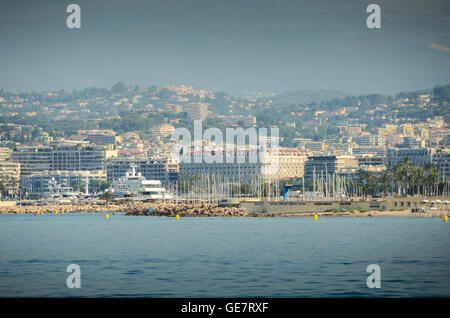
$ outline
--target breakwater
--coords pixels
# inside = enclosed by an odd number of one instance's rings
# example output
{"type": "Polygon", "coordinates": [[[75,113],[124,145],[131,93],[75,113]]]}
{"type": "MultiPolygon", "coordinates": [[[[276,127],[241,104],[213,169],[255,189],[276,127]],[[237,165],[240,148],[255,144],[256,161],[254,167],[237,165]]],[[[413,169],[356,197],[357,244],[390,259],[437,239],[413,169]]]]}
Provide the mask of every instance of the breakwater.
{"type": "Polygon", "coordinates": [[[139,206],[136,206],[127,212],[127,215],[145,215],[168,216],[175,216],[177,215],[187,217],[205,216],[236,217],[242,217],[247,216],[247,212],[237,207],[221,207],[215,204],[203,203],[198,203],[194,204],[190,203],[176,203],[165,202],[161,203],[144,204],[139,206]]]}
{"type": "Polygon", "coordinates": [[[44,213],[61,213],[84,212],[88,213],[91,212],[124,212],[127,207],[126,205],[121,205],[111,204],[107,205],[93,204],[49,204],[45,205],[20,205],[4,207],[0,207],[0,214],[20,214],[37,213],[35,212],[44,213]]]}
{"type": "Polygon", "coordinates": [[[378,209],[371,202],[356,202],[343,208],[339,202],[332,205],[328,202],[245,202],[232,206],[207,203],[192,203],[168,201],[164,202],[150,202],[96,203],[87,203],[31,205],[0,206],[0,214],[55,213],[92,213],[123,212],[127,215],[143,216],[148,215],[174,217],[178,215],[184,217],[272,217],[295,216],[310,216],[314,215],[335,217],[356,216],[366,217],[391,216],[431,216],[439,217],[450,214],[448,206],[443,204],[434,209],[429,207],[422,208],[423,205],[409,204],[399,204],[394,201],[388,209],[378,209]],[[395,209],[398,205],[402,209],[395,209]]]}
{"type": "Polygon", "coordinates": [[[151,203],[141,203],[107,204],[66,204],[30,205],[25,206],[21,205],[14,206],[0,207],[0,214],[10,214],[47,213],[58,214],[79,212],[94,213],[98,212],[102,213],[111,212],[124,212],[128,215],[139,215],[173,216],[177,215],[184,216],[202,216],[206,217],[211,216],[215,216],[228,217],[226,216],[240,217],[247,216],[247,212],[237,207],[221,207],[215,204],[201,203],[183,203],[161,202],[155,202],[151,203]],[[149,214],[149,208],[152,212],[149,214]]]}

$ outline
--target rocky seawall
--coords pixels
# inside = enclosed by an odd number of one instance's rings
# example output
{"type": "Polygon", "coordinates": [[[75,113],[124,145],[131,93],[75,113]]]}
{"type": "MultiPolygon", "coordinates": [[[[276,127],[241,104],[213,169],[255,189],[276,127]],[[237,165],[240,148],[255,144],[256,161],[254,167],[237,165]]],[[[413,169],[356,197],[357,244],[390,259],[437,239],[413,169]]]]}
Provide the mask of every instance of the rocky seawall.
{"type": "Polygon", "coordinates": [[[178,203],[170,202],[132,203],[131,202],[119,204],[59,204],[36,205],[0,207],[0,214],[16,214],[39,213],[91,213],[124,212],[128,215],[141,216],[146,216],[148,215],[174,217],[178,215],[181,217],[267,217],[311,216],[316,215],[326,217],[403,217],[419,216],[440,217],[450,214],[448,209],[425,213],[412,213],[411,210],[397,211],[377,211],[373,210],[364,212],[358,211],[311,212],[285,213],[249,213],[244,209],[236,207],[226,207],[215,204],[203,203],[178,203]]]}
{"type": "Polygon", "coordinates": [[[220,207],[214,204],[204,203],[193,204],[169,203],[153,203],[152,204],[136,206],[127,212],[127,215],[144,215],[167,216],[172,217],[177,215],[185,217],[196,217],[200,216],[207,217],[215,216],[224,217],[243,217],[247,216],[247,212],[236,207],[220,207]]]}
{"type": "Polygon", "coordinates": [[[137,203],[115,204],[52,204],[36,206],[37,205],[0,207],[0,214],[8,214],[49,213],[71,213],[78,212],[93,213],[98,212],[102,213],[111,212],[126,212],[126,215],[131,215],[142,216],[146,215],[165,216],[203,216],[207,217],[212,216],[219,216],[223,217],[230,216],[247,216],[247,212],[235,207],[220,207],[217,205],[204,203],[192,204],[184,204],[164,202],[165,203],[137,203]]]}
{"type": "Polygon", "coordinates": [[[45,213],[57,213],[90,212],[126,212],[127,206],[125,205],[119,205],[111,204],[107,205],[91,204],[49,204],[47,205],[35,205],[4,207],[0,207],[0,214],[23,214],[40,212],[45,213]]]}

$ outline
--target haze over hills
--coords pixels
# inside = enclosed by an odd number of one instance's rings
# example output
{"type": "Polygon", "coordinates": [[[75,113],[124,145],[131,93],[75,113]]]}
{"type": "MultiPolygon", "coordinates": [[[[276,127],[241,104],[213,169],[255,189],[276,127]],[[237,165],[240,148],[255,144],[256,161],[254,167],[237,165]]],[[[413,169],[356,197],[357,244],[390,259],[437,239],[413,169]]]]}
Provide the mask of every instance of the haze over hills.
{"type": "MultiPolygon", "coordinates": [[[[293,146],[295,137],[305,137],[319,140],[334,136],[339,125],[358,124],[365,125],[368,131],[374,131],[385,124],[404,122],[414,123],[426,121],[429,117],[442,116],[448,121],[449,113],[450,85],[443,86],[412,92],[399,93],[394,96],[375,94],[352,96],[340,91],[328,90],[315,91],[311,90],[292,91],[277,95],[251,99],[234,97],[222,92],[214,92],[187,86],[154,86],[142,88],[120,82],[111,87],[64,91],[66,90],[25,93],[13,93],[0,89],[0,124],[30,125],[30,136],[44,130],[54,136],[69,136],[76,133],[78,129],[113,129],[119,133],[135,131],[145,134],[151,127],[164,123],[169,123],[176,127],[192,128],[194,119],[204,119],[204,127],[246,127],[257,126],[262,127],[279,126],[284,137],[283,145],[293,146]]],[[[2,131],[11,130],[7,126],[3,126],[2,131]]]]}
{"type": "Polygon", "coordinates": [[[340,91],[332,90],[321,90],[303,89],[296,91],[289,91],[279,94],[275,94],[274,96],[270,97],[274,103],[293,104],[300,104],[319,103],[325,101],[331,100],[337,98],[344,98],[350,94],[340,91]]]}
{"type": "Polygon", "coordinates": [[[205,103],[211,113],[229,115],[240,114],[253,115],[267,107],[283,109],[294,106],[308,106],[319,109],[323,108],[331,110],[339,106],[350,106],[358,104],[364,106],[392,103],[395,99],[406,98],[414,99],[421,94],[432,94],[437,92],[440,101],[448,101],[448,86],[437,86],[433,89],[424,89],[412,92],[400,92],[393,96],[374,93],[368,94],[354,95],[341,91],[327,89],[323,90],[304,89],[295,91],[289,91],[279,94],[259,94],[263,97],[236,97],[223,92],[215,92],[184,85],[152,86],[145,88],[129,85],[119,82],[111,87],[101,88],[93,87],[80,90],[67,90],[15,93],[0,88],[0,107],[1,115],[9,117],[20,114],[38,116],[40,112],[46,112],[59,109],[66,113],[69,118],[76,112],[78,119],[95,117],[96,112],[99,116],[99,119],[127,111],[162,112],[166,111],[176,113],[184,112],[197,103],[205,103]]]}

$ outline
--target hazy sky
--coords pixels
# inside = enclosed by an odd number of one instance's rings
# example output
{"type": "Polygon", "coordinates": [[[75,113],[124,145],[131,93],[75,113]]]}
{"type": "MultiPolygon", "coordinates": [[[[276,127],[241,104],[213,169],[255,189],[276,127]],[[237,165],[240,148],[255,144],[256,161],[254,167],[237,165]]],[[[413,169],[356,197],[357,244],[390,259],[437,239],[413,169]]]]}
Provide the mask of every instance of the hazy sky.
{"type": "Polygon", "coordinates": [[[246,91],[279,92],[304,89],[336,89],[354,93],[365,92],[393,93],[431,87],[450,83],[450,0],[327,1],[319,0],[304,1],[296,0],[148,0],[107,0],[71,1],[55,0],[1,0],[0,8],[0,87],[15,91],[82,88],[94,86],[107,87],[119,81],[143,87],[173,83],[226,92],[236,96],[246,91]],[[367,29],[366,24],[366,6],[374,2],[381,6],[381,29],[367,29]],[[66,8],[71,2],[81,6],[81,29],[67,29],[66,24],[66,8]]]}

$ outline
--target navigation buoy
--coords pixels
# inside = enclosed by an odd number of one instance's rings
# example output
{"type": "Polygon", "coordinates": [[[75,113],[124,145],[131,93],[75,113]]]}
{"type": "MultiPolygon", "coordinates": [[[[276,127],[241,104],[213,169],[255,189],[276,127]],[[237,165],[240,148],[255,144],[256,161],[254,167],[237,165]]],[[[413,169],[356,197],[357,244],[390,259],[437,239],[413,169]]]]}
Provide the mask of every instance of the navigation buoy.
{"type": "Polygon", "coordinates": [[[109,215],[107,214],[105,214],[105,219],[108,220],[109,219],[109,215]]]}
{"type": "Polygon", "coordinates": [[[317,221],[318,219],[318,215],[316,215],[318,214],[314,215],[314,220],[317,221]]]}
{"type": "Polygon", "coordinates": [[[443,221],[446,222],[448,221],[448,217],[446,214],[443,218],[443,221]]]}
{"type": "Polygon", "coordinates": [[[178,214],[175,216],[176,220],[179,220],[179,215],[178,214]]]}

